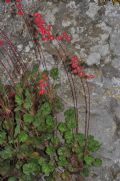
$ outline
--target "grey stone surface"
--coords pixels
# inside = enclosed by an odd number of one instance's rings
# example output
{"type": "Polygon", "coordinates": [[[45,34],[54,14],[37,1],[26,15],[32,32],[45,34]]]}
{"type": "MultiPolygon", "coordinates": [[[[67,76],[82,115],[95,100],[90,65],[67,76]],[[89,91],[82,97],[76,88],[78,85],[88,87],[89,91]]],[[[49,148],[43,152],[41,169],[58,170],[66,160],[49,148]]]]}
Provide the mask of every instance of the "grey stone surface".
{"type": "MultiPolygon", "coordinates": [[[[90,177],[85,180],[88,181],[120,181],[120,6],[116,5],[114,7],[110,1],[104,6],[98,6],[97,0],[80,0],[72,1],[70,0],[65,2],[60,1],[56,2],[52,1],[41,1],[36,3],[35,6],[36,10],[41,12],[44,16],[47,22],[53,24],[56,32],[61,31],[66,31],[70,33],[72,37],[72,46],[68,45],[67,48],[71,54],[76,53],[80,59],[83,59],[90,67],[86,70],[91,74],[95,74],[96,78],[89,81],[89,85],[91,94],[91,110],[90,133],[94,134],[102,143],[102,149],[97,153],[103,160],[103,167],[96,169],[92,169],[90,177]]],[[[33,45],[29,36],[27,30],[21,17],[10,17],[9,13],[5,14],[0,14],[0,28],[4,30],[15,44],[22,55],[25,63],[30,65],[35,59],[33,49],[33,45]]],[[[73,105],[70,89],[65,72],[60,61],[59,64],[61,77],[60,81],[62,86],[59,92],[67,107],[73,105]]],[[[79,80],[75,77],[75,83],[77,92],[78,106],[80,117],[79,127],[82,132],[84,129],[84,94],[79,80]]],[[[52,55],[55,54],[55,50],[49,45],[45,44],[45,48],[43,48],[47,62],[48,69],[57,62],[52,55]]],[[[30,8],[25,10],[28,11],[33,12],[30,2],[29,6],[30,8]]],[[[55,46],[56,42],[54,42],[55,46]]]]}

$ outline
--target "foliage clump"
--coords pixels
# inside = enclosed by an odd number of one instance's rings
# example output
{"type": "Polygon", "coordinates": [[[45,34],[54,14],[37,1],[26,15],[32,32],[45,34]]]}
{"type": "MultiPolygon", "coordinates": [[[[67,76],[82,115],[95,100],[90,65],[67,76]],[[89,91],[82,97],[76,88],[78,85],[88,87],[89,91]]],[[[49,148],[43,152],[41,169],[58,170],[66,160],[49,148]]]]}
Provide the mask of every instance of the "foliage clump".
{"type": "MultiPolygon", "coordinates": [[[[16,180],[23,181],[31,181],[39,179],[44,176],[46,181],[56,181],[58,177],[65,181],[70,178],[74,173],[83,177],[89,175],[89,171],[91,166],[100,166],[102,162],[99,158],[94,157],[93,154],[95,152],[99,149],[101,145],[93,136],[89,135],[87,141],[84,134],[73,131],[76,129],[76,116],[74,108],[70,108],[65,110],[60,98],[57,96],[55,88],[56,87],[55,82],[52,88],[52,92],[49,85],[45,94],[39,96],[39,82],[43,76],[44,72],[40,73],[38,69],[34,66],[33,70],[25,74],[21,79],[19,83],[17,83],[13,91],[12,86],[4,86],[1,82],[0,91],[0,137],[0,176],[1,180],[16,181],[16,180]],[[56,119],[56,114],[62,111],[64,114],[64,119],[60,123],[56,119]],[[55,95],[53,97],[52,95],[54,91],[55,95]]],[[[47,76],[50,76],[50,79],[57,80],[59,76],[57,68],[53,68],[50,72],[47,72],[47,76]]]]}

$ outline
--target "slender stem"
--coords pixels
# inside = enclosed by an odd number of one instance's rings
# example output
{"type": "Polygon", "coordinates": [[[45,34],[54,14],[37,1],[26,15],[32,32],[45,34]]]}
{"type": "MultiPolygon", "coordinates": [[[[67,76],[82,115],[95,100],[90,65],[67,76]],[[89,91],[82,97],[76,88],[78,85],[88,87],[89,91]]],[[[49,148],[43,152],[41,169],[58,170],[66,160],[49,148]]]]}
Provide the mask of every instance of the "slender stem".
{"type": "Polygon", "coordinates": [[[17,72],[20,73],[20,68],[19,70],[16,64],[13,60],[14,57],[11,57],[11,56],[6,48],[3,48],[3,51],[4,49],[10,59],[10,61],[13,65],[15,69],[16,67],[17,72]]]}
{"type": "MultiPolygon", "coordinates": [[[[76,118],[77,121],[76,124],[77,122],[76,131],[78,134],[79,126],[78,120],[79,122],[78,118],[78,114],[77,103],[77,95],[75,87],[75,83],[71,72],[70,73],[70,77],[73,85],[73,89],[75,100],[74,98],[75,104],[75,106],[76,110],[75,108],[76,112],[76,118]]],[[[64,50],[61,44],[58,42],[64,53],[67,59],[67,57],[66,52],[64,50]]]]}
{"type": "Polygon", "coordinates": [[[19,63],[21,67],[21,69],[22,67],[25,72],[26,68],[23,62],[21,62],[22,59],[16,48],[13,44],[9,39],[6,34],[2,31],[0,29],[0,35],[2,35],[5,40],[6,40],[8,44],[11,48],[14,54],[14,55],[19,63]],[[19,57],[18,58],[18,56],[19,56],[19,57]],[[19,58],[20,58],[20,59],[19,60],[19,58]]]}
{"type": "Polygon", "coordinates": [[[87,132],[87,138],[89,134],[89,130],[90,118],[90,92],[87,80],[86,79],[86,83],[88,94],[88,119],[87,132]]]}
{"type": "Polygon", "coordinates": [[[12,77],[8,71],[6,67],[2,61],[0,59],[0,62],[3,67],[7,73],[11,81],[13,82],[15,88],[15,83],[12,77]]]}
{"type": "Polygon", "coordinates": [[[84,96],[85,100],[84,98],[85,102],[85,110],[86,108],[85,115],[85,136],[87,139],[87,126],[88,114],[87,101],[86,91],[84,83],[82,78],[81,79],[80,78],[81,82],[83,88],[84,96]]]}
{"type": "MultiPolygon", "coordinates": [[[[74,110],[76,108],[75,101],[73,100],[75,100],[73,88],[71,82],[67,69],[63,60],[62,59],[61,55],[56,47],[55,48],[56,50],[59,56],[59,57],[62,61],[62,63],[64,67],[64,69],[66,73],[70,87],[72,95],[74,106],[74,110]]],[[[77,128],[78,130],[78,125],[77,128]]],[[[76,131],[78,131],[77,129],[76,131]]]]}

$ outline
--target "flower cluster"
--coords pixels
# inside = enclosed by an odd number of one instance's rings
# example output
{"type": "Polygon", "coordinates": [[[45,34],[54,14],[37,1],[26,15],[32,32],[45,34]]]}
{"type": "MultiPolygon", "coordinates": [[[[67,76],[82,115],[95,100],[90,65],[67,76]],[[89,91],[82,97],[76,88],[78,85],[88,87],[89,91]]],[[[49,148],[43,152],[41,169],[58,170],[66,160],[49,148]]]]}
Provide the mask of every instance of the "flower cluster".
{"type": "Polygon", "coordinates": [[[45,94],[47,90],[46,89],[48,85],[48,77],[45,72],[44,74],[43,72],[42,77],[43,78],[39,80],[39,86],[38,84],[39,91],[39,95],[44,95],[45,94]]]}
{"type": "Polygon", "coordinates": [[[69,42],[71,41],[71,37],[65,32],[62,33],[62,34],[55,37],[52,33],[52,27],[53,29],[52,25],[47,25],[44,19],[43,19],[41,14],[39,13],[35,13],[33,14],[34,20],[34,22],[36,26],[37,31],[35,37],[36,38],[37,38],[39,33],[42,35],[42,39],[43,41],[47,41],[56,39],[60,41],[63,40],[65,40],[69,42]]]}
{"type": "MultiPolygon", "coordinates": [[[[17,11],[17,13],[15,14],[22,15],[24,14],[23,9],[21,2],[23,0],[15,0],[15,4],[17,11]]],[[[5,0],[6,5],[7,4],[11,3],[11,0],[5,0]]]]}
{"type": "Polygon", "coordinates": [[[79,65],[78,58],[77,56],[74,56],[71,58],[70,65],[72,73],[81,77],[81,78],[85,78],[89,79],[94,78],[94,75],[89,75],[85,74],[84,69],[84,67],[79,65]]]}
{"type": "Polygon", "coordinates": [[[24,14],[23,9],[21,2],[21,0],[16,0],[16,4],[17,14],[19,15],[23,15],[24,14]]]}

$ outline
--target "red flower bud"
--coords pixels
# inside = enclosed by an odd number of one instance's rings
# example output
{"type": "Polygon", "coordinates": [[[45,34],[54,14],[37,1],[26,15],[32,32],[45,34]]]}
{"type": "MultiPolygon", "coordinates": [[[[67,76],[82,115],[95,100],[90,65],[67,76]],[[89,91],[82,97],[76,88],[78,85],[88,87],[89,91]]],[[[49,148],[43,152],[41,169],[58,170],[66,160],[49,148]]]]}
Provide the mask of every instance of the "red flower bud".
{"type": "Polygon", "coordinates": [[[75,70],[72,70],[73,75],[74,74],[78,74],[78,73],[77,69],[73,69],[75,70]]]}
{"type": "Polygon", "coordinates": [[[79,75],[81,77],[85,77],[85,73],[84,72],[80,72],[79,75]]]}
{"type": "Polygon", "coordinates": [[[86,75],[85,77],[88,79],[92,79],[95,78],[95,75],[86,75]]]}
{"type": "Polygon", "coordinates": [[[24,15],[24,11],[23,13],[20,9],[17,13],[19,15],[24,15]]]}
{"type": "Polygon", "coordinates": [[[39,91],[39,95],[43,95],[47,92],[45,91],[47,90],[43,89],[39,91]]]}
{"type": "Polygon", "coordinates": [[[78,64],[76,63],[74,63],[70,66],[73,68],[77,68],[78,66],[78,64]]]}
{"type": "Polygon", "coordinates": [[[45,81],[42,79],[38,81],[41,83],[43,83],[45,81]]]}

